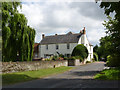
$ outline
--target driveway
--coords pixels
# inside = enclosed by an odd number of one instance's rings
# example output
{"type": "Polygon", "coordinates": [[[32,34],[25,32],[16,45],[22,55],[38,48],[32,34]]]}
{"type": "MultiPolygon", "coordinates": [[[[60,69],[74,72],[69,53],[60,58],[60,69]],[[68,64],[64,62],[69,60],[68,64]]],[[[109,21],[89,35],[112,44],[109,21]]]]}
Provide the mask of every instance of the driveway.
{"type": "Polygon", "coordinates": [[[112,80],[113,81],[105,80],[94,80],[93,77],[95,74],[102,70],[103,70],[104,66],[105,63],[103,62],[97,62],[93,63],[79,66],[75,66],[75,69],[73,69],[69,71],[65,72],[61,74],[54,75],[46,77],[45,78],[31,81],[17,84],[4,87],[2,88],[69,88],[73,89],[78,88],[119,88],[118,82],[119,84],[120,82],[120,81],[116,81],[112,80]]]}

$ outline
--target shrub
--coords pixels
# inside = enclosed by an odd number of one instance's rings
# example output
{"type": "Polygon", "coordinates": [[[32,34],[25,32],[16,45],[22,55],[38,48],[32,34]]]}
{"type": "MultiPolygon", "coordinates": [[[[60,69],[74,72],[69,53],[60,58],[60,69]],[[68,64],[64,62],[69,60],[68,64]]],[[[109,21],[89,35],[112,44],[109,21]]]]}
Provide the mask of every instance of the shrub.
{"type": "Polygon", "coordinates": [[[66,57],[64,57],[64,60],[68,60],[68,58],[66,57]]]}
{"type": "Polygon", "coordinates": [[[51,59],[50,58],[46,58],[45,61],[51,61],[51,59]]]}
{"type": "Polygon", "coordinates": [[[56,60],[59,58],[57,56],[52,56],[54,57],[51,59],[56,60]]]}
{"type": "Polygon", "coordinates": [[[73,56],[78,57],[83,60],[88,57],[88,51],[86,47],[82,44],[77,45],[73,50],[72,55],[73,56]]]}
{"type": "Polygon", "coordinates": [[[92,61],[95,62],[95,60],[96,59],[92,58],[92,61]]]}
{"type": "Polygon", "coordinates": [[[107,56],[107,64],[106,65],[111,67],[115,67],[120,66],[120,63],[119,56],[115,55],[111,55],[107,56]]]}
{"type": "Polygon", "coordinates": [[[68,58],[68,60],[75,60],[77,58],[73,57],[69,57],[71,58],[68,58]]]}
{"type": "Polygon", "coordinates": [[[86,61],[86,63],[92,63],[90,61],[86,61]]]}
{"type": "Polygon", "coordinates": [[[98,57],[97,53],[94,52],[93,54],[95,62],[96,61],[98,61],[98,57]]]}
{"type": "Polygon", "coordinates": [[[61,54],[58,56],[64,58],[64,56],[65,55],[61,54]]]}

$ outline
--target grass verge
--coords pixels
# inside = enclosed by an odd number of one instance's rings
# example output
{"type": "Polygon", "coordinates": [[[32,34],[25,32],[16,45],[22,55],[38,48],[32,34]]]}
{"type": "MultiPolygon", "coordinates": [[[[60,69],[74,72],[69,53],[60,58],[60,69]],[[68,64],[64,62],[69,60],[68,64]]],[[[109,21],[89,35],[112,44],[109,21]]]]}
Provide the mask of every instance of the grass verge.
{"type": "Polygon", "coordinates": [[[94,79],[105,80],[120,80],[120,67],[117,67],[117,68],[105,70],[101,71],[100,73],[95,75],[94,78],[94,79]]]}
{"type": "Polygon", "coordinates": [[[34,71],[30,71],[18,72],[6,74],[2,74],[2,84],[4,85],[15,84],[16,83],[28,81],[36,79],[42,78],[49,75],[61,73],[67,71],[74,68],[70,67],[67,67],[63,66],[61,67],[54,68],[42,69],[34,71]]]}

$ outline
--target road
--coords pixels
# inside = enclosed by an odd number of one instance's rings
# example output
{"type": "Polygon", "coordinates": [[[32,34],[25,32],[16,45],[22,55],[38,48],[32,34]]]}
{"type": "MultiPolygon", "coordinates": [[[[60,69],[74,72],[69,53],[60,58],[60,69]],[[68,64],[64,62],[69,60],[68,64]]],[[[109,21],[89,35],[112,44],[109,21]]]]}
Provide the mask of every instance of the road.
{"type": "Polygon", "coordinates": [[[93,63],[79,66],[75,66],[75,67],[76,68],[69,71],[65,72],[61,74],[54,75],[46,77],[45,78],[31,81],[17,84],[4,87],[2,88],[69,88],[73,89],[78,88],[117,88],[119,87],[118,83],[120,83],[120,81],[102,80],[94,80],[93,77],[95,74],[102,70],[103,70],[104,66],[104,62],[97,62],[93,63]]]}

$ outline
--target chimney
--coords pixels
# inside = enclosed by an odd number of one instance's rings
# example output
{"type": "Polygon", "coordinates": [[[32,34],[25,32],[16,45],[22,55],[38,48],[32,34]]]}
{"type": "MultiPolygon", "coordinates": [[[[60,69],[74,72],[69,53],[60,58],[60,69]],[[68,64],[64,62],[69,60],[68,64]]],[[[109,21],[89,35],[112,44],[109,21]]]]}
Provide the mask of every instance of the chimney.
{"type": "Polygon", "coordinates": [[[44,39],[45,35],[46,34],[42,34],[42,39],[44,39]]]}
{"type": "Polygon", "coordinates": [[[82,30],[80,30],[81,35],[82,34],[82,30]]]}
{"type": "Polygon", "coordinates": [[[83,33],[84,34],[86,34],[86,31],[84,26],[83,33]]]}
{"type": "Polygon", "coordinates": [[[54,35],[57,36],[57,34],[54,35]]]}

